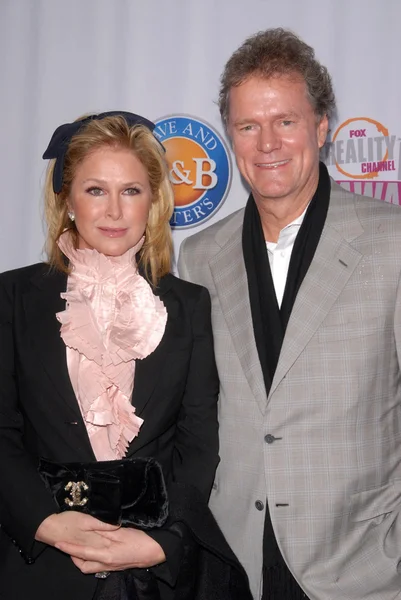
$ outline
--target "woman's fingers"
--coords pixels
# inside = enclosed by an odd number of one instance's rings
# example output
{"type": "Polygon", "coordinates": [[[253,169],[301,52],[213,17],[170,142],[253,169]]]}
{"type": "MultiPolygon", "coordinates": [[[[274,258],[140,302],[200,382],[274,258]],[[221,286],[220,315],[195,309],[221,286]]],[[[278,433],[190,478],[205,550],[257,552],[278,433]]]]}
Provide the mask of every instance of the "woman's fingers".
{"type": "Polygon", "coordinates": [[[39,527],[35,535],[36,540],[43,542],[50,545],[54,545],[58,542],[63,541],[74,542],[78,543],[86,540],[87,534],[100,535],[100,532],[112,532],[120,529],[120,525],[112,525],[99,520],[89,515],[82,514],[75,511],[66,511],[61,513],[51,515],[44,520],[39,527]]]}
{"type": "Polygon", "coordinates": [[[85,528],[92,531],[115,531],[120,529],[121,525],[113,525],[102,521],[96,518],[89,515],[82,515],[86,518],[85,524],[85,528]]]}
{"type": "Polygon", "coordinates": [[[101,547],[97,547],[90,545],[84,545],[67,542],[60,542],[56,544],[56,548],[72,556],[88,561],[102,562],[109,561],[111,557],[109,549],[110,544],[111,543],[104,539],[104,543],[101,547]]]}
{"type": "Polygon", "coordinates": [[[82,559],[72,556],[71,558],[76,567],[84,574],[92,574],[99,573],[110,570],[110,567],[101,563],[97,562],[85,561],[82,559]]]}
{"type": "MultiPolygon", "coordinates": [[[[68,554],[75,559],[79,559],[86,562],[101,564],[105,567],[100,570],[122,570],[128,568],[148,568],[157,564],[164,562],[166,558],[161,546],[144,532],[131,529],[123,528],[116,532],[99,532],[98,536],[103,542],[100,546],[91,544],[90,540],[86,541],[73,543],[64,541],[57,542],[56,548],[68,554]]],[[[95,569],[93,572],[99,572],[97,565],[95,569]]],[[[81,564],[81,571],[84,567],[81,564]]]]}

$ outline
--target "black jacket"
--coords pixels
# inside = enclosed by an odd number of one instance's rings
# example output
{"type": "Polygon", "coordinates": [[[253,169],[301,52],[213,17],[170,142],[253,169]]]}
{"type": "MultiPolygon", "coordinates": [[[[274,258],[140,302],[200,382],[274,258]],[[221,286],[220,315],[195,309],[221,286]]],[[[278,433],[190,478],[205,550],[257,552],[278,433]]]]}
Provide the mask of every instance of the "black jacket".
{"type": "MultiPolygon", "coordinates": [[[[34,537],[39,524],[57,509],[52,497],[37,473],[38,456],[57,462],[91,461],[95,459],[68,374],[65,345],[60,336],[60,325],[54,314],[65,309],[65,301],[59,296],[66,288],[66,275],[52,271],[46,264],[39,264],[2,274],[0,279],[0,600],[55,600],[89,600],[94,596],[97,580],[91,575],[83,575],[73,564],[70,558],[57,550],[34,541],[34,537]]],[[[204,288],[167,275],[161,280],[156,292],[165,304],[168,314],[166,330],[160,345],[150,356],[136,364],[132,404],[144,421],[139,434],[130,445],[128,456],[152,456],[161,464],[168,487],[173,482],[195,485],[205,502],[208,498],[218,460],[218,438],[216,410],[218,383],[215,366],[210,318],[210,298],[204,288]]],[[[178,572],[180,558],[178,534],[165,528],[151,534],[163,546],[168,563],[151,571],[172,585],[178,572]]]]}

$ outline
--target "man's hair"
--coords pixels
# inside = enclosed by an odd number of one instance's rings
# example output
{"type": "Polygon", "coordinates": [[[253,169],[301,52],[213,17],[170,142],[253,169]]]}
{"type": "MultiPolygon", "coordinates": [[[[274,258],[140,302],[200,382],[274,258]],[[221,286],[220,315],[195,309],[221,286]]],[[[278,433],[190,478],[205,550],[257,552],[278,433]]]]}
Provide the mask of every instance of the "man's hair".
{"type": "Polygon", "coordinates": [[[148,128],[142,125],[129,126],[124,116],[113,116],[98,120],[91,120],[72,137],[65,156],[62,188],[60,193],[56,194],[53,189],[53,175],[55,160],[51,160],[47,170],[44,194],[45,200],[45,214],[47,226],[47,254],[50,265],[63,272],[69,272],[62,253],[56,242],[66,228],[70,230],[76,247],[78,242],[78,232],[74,223],[69,220],[67,202],[78,165],[91,153],[101,148],[124,149],[131,151],[147,169],[152,195],[152,203],[146,228],[144,245],[140,251],[140,264],[148,279],[155,285],[161,277],[169,272],[171,267],[172,247],[171,229],[169,223],[174,207],[174,197],[168,174],[168,169],[163,148],[148,128]]]}
{"type": "Polygon", "coordinates": [[[330,76],[326,68],[316,60],[314,50],[291,31],[281,28],[275,28],[259,32],[248,38],[232,55],[226,64],[221,79],[221,84],[219,98],[219,107],[223,122],[227,129],[228,124],[229,106],[229,97],[231,88],[242,84],[251,77],[258,77],[264,79],[282,76],[298,76],[305,81],[309,99],[316,115],[320,118],[326,115],[330,119],[335,109],[335,97],[330,76]]]}

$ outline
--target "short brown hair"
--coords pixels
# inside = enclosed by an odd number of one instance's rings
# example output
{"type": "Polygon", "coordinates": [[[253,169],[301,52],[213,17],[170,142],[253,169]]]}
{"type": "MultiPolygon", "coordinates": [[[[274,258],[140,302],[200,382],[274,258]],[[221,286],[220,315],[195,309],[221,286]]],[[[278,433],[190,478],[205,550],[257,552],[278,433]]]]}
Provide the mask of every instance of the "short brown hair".
{"type": "Polygon", "coordinates": [[[69,220],[67,202],[77,167],[88,154],[104,146],[131,150],[147,170],[152,194],[152,202],[145,234],[145,242],[139,254],[139,262],[149,280],[156,286],[160,277],[171,271],[172,241],[170,222],[174,207],[174,198],[163,148],[148,128],[143,125],[129,126],[123,116],[110,116],[102,119],[88,121],[71,139],[65,156],[62,188],[59,194],[54,193],[52,182],[55,160],[50,161],[47,171],[45,185],[45,214],[48,232],[46,246],[49,264],[67,274],[70,270],[65,263],[63,255],[57,244],[57,240],[66,229],[70,230],[76,246],[78,242],[78,233],[74,223],[69,220]]]}
{"type": "Polygon", "coordinates": [[[252,76],[268,79],[277,76],[298,74],[305,81],[310,101],[317,116],[321,118],[325,115],[330,119],[335,109],[335,97],[330,76],[327,69],[316,60],[314,50],[291,31],[281,28],[275,28],[259,32],[248,38],[233,54],[227,62],[221,78],[221,84],[219,98],[219,107],[223,122],[227,128],[228,122],[230,89],[243,83],[252,76]]]}

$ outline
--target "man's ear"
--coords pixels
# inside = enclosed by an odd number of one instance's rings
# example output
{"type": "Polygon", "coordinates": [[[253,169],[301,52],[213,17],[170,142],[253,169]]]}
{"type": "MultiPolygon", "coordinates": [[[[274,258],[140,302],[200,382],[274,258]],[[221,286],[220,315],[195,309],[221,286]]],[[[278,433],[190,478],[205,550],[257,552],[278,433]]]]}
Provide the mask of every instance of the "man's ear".
{"type": "Polygon", "coordinates": [[[317,131],[318,144],[319,148],[322,148],[326,141],[329,129],[329,124],[327,115],[324,115],[320,120],[318,124],[317,131]]]}

